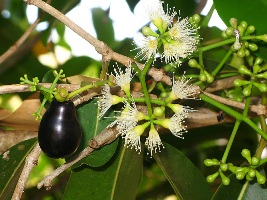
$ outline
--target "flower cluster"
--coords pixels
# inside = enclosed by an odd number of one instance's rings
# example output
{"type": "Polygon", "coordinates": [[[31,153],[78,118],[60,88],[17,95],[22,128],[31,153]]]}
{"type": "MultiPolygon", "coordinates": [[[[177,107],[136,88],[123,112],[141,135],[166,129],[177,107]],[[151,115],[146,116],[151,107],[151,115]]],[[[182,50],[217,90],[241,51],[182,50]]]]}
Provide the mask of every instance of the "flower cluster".
{"type": "MultiPolygon", "coordinates": [[[[158,125],[168,129],[177,137],[182,138],[183,133],[186,132],[186,126],[184,126],[184,119],[187,118],[189,112],[193,111],[190,107],[172,103],[174,100],[181,99],[186,99],[195,96],[198,92],[194,86],[188,84],[189,80],[182,76],[181,78],[173,82],[172,90],[169,95],[169,97],[165,100],[166,106],[172,109],[175,114],[170,118],[162,117],[166,109],[159,107],[154,108],[154,115],[149,116],[139,111],[133,97],[126,95],[126,98],[119,97],[110,93],[110,87],[106,84],[103,88],[102,96],[100,97],[98,102],[99,108],[99,117],[102,117],[111,106],[122,102],[124,105],[119,113],[116,117],[115,121],[108,126],[111,127],[115,126],[118,131],[118,135],[121,135],[124,140],[127,147],[134,148],[137,152],[141,153],[141,142],[140,138],[149,126],[148,136],[146,139],[145,144],[150,155],[159,151],[164,147],[159,135],[159,134],[154,125],[158,125]]],[[[117,85],[119,85],[125,93],[130,95],[130,82],[133,76],[131,66],[124,71],[118,69],[114,69],[115,73],[113,75],[117,85]]]]}
{"type": "Polygon", "coordinates": [[[161,59],[165,60],[166,63],[175,63],[179,65],[181,63],[181,59],[187,58],[189,56],[197,49],[197,45],[199,41],[199,35],[197,34],[198,26],[197,28],[193,22],[192,24],[188,18],[181,19],[179,16],[177,20],[173,25],[173,18],[177,14],[173,9],[169,9],[165,12],[162,5],[162,1],[158,1],[154,4],[150,5],[146,12],[149,18],[159,31],[155,32],[146,26],[142,30],[142,34],[137,35],[136,41],[137,49],[141,50],[137,53],[136,57],[141,57],[141,60],[148,60],[153,57],[159,52],[161,59]],[[163,51],[159,48],[163,47],[163,51]]]}

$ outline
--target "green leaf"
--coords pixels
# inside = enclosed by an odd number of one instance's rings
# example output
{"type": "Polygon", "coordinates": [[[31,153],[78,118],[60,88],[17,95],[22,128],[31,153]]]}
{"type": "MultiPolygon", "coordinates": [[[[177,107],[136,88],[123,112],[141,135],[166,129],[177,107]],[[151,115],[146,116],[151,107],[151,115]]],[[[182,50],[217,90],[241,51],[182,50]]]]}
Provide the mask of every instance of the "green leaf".
{"type": "Polygon", "coordinates": [[[0,199],[11,199],[13,193],[15,188],[23,166],[25,158],[34,146],[36,144],[37,140],[38,139],[34,138],[22,142],[16,145],[9,149],[9,152],[6,159],[3,158],[3,155],[1,155],[0,164],[1,168],[0,177],[0,199]]]}
{"type": "MultiPolygon", "coordinates": [[[[94,137],[107,127],[114,119],[111,117],[114,116],[114,112],[110,112],[105,116],[109,118],[104,118],[100,120],[98,118],[98,110],[97,99],[95,99],[91,101],[80,106],[78,106],[77,113],[83,133],[83,136],[82,141],[78,150],[76,154],[72,155],[74,156],[85,148],[88,147],[88,142],[94,137]]],[[[74,168],[79,166],[82,164],[86,164],[93,167],[98,167],[103,165],[111,159],[115,152],[118,144],[118,139],[112,143],[101,148],[93,151],[90,155],[83,159],[74,166],[74,168]]]]}
{"type": "Polygon", "coordinates": [[[166,143],[164,143],[164,148],[161,152],[153,154],[153,156],[163,171],[178,197],[178,199],[192,199],[196,200],[211,199],[212,193],[208,185],[208,184],[203,176],[190,160],[181,152],[177,149],[166,143]]]}
{"type": "Polygon", "coordinates": [[[108,200],[127,199],[135,199],[136,194],[141,180],[143,167],[143,154],[138,154],[135,150],[127,148],[120,142],[116,153],[110,161],[101,167],[95,168],[83,166],[73,171],[70,178],[63,197],[64,200],[83,199],[97,200],[102,199],[108,200]]]}
{"type": "Polygon", "coordinates": [[[110,46],[115,40],[114,35],[114,31],[111,19],[109,18],[108,13],[99,8],[96,8],[92,10],[92,14],[93,22],[97,36],[98,39],[105,42],[109,44],[110,47],[113,47],[111,46],[110,46]]]}
{"type": "Polygon", "coordinates": [[[265,0],[252,1],[250,0],[223,0],[225,1],[218,0],[214,0],[215,7],[218,12],[219,15],[223,21],[226,25],[230,25],[229,21],[231,17],[232,18],[236,18],[239,22],[244,21],[245,21],[249,24],[247,25],[251,25],[255,26],[257,34],[263,34],[267,32],[267,26],[263,25],[267,23],[266,13],[267,5],[267,1],[265,0]],[[237,9],[232,9],[235,8],[237,9]]]}
{"type": "Polygon", "coordinates": [[[175,10],[178,14],[180,10],[180,12],[179,16],[183,17],[189,17],[193,15],[194,13],[195,7],[196,9],[197,4],[195,0],[165,0],[164,3],[165,11],[168,3],[168,8],[176,7],[175,8],[175,10]]]}
{"type": "Polygon", "coordinates": [[[133,12],[135,7],[139,2],[139,0],[126,0],[127,3],[131,11],[133,12]]]}

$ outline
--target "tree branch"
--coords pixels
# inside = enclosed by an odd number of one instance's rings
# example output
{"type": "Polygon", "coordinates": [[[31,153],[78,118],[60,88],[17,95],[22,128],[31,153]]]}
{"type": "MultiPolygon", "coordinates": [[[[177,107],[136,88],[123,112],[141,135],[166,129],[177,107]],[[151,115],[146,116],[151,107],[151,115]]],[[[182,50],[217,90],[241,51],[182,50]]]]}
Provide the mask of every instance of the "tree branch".
{"type": "Polygon", "coordinates": [[[41,150],[39,146],[39,143],[37,143],[32,151],[28,155],[25,160],[25,164],[21,174],[17,183],[16,187],[12,196],[12,200],[17,200],[21,199],[22,194],[24,190],[26,183],[30,174],[30,173],[35,165],[37,165],[39,156],[40,156],[41,152],[41,150]]]}
{"type": "MultiPolygon", "coordinates": [[[[96,51],[103,56],[103,60],[107,61],[112,60],[114,60],[126,66],[128,66],[132,63],[136,63],[137,66],[142,70],[144,66],[143,64],[139,63],[132,59],[123,55],[117,53],[107,46],[107,44],[97,39],[91,35],[71,20],[59,11],[54,8],[41,0],[24,0],[27,4],[31,5],[31,4],[36,6],[48,13],[63,23],[80,36],[88,42],[95,47],[96,51]]],[[[173,84],[172,83],[171,78],[162,71],[152,67],[149,71],[148,73],[154,80],[163,82],[169,85],[173,84]]]]}

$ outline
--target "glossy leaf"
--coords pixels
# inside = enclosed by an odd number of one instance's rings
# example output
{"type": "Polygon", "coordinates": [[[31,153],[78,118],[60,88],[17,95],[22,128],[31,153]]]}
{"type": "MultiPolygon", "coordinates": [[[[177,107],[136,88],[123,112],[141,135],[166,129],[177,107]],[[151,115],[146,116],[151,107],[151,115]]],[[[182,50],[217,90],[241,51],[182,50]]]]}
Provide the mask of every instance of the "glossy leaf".
{"type": "Polygon", "coordinates": [[[2,153],[0,160],[1,171],[0,174],[0,199],[11,199],[13,193],[17,183],[19,177],[26,157],[36,143],[37,139],[34,138],[29,140],[20,143],[14,146],[10,149],[9,148],[9,152],[5,158],[2,153]]]}
{"type": "MultiPolygon", "coordinates": [[[[111,112],[107,115],[105,116],[109,118],[106,118],[98,119],[98,112],[97,99],[95,99],[91,101],[80,106],[78,106],[77,111],[77,115],[80,122],[81,128],[82,128],[83,136],[80,146],[77,152],[78,153],[79,152],[88,146],[88,142],[95,136],[98,134],[110,124],[114,119],[110,117],[114,116],[115,115],[111,112]]],[[[74,166],[74,168],[79,166],[82,164],[86,164],[93,167],[98,167],[103,165],[111,159],[116,150],[118,142],[118,140],[115,140],[114,142],[101,148],[96,150],[89,156],[83,159],[74,166]]]]}
{"type": "Polygon", "coordinates": [[[203,176],[190,160],[181,152],[177,149],[166,143],[164,143],[165,148],[159,153],[154,153],[153,156],[165,174],[167,178],[174,190],[179,199],[192,199],[196,200],[211,199],[212,193],[208,185],[208,184],[203,176]]]}
{"type": "Polygon", "coordinates": [[[95,168],[83,166],[72,171],[63,199],[65,200],[80,199],[88,199],[92,200],[105,199],[113,200],[122,199],[135,199],[136,194],[141,180],[143,167],[143,158],[142,154],[138,154],[134,149],[126,148],[121,141],[116,153],[110,161],[101,167],[95,168]]]}
{"type": "Polygon", "coordinates": [[[135,7],[139,2],[139,0],[126,0],[126,2],[127,2],[129,7],[132,12],[133,12],[135,7]]]}
{"type": "Polygon", "coordinates": [[[229,22],[230,18],[236,18],[239,22],[244,21],[245,21],[249,24],[247,25],[251,25],[255,26],[257,35],[258,34],[263,34],[267,32],[267,27],[263,25],[267,23],[266,13],[267,5],[266,1],[260,0],[256,1],[246,0],[234,0],[236,1],[228,0],[223,0],[225,1],[218,0],[214,0],[215,7],[219,15],[225,24],[228,26],[230,25],[229,22]],[[237,9],[232,9],[234,8],[239,8],[237,9]]]}

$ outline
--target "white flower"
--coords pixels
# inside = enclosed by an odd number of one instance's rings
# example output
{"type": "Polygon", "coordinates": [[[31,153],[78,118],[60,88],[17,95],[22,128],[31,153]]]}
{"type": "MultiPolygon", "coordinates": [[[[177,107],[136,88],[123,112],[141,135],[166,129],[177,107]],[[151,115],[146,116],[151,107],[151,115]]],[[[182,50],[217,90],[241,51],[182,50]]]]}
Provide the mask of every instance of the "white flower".
{"type": "Polygon", "coordinates": [[[161,56],[162,60],[164,58],[166,63],[177,62],[179,63],[181,58],[186,58],[190,55],[195,51],[197,47],[193,40],[184,40],[178,39],[176,40],[172,40],[171,43],[165,43],[163,44],[164,50],[161,56]]]}
{"type": "Polygon", "coordinates": [[[147,117],[142,113],[138,111],[134,102],[132,100],[131,104],[127,102],[124,102],[124,107],[119,116],[117,116],[115,121],[108,126],[111,127],[117,124],[117,127],[116,127],[119,133],[117,134],[121,134],[124,137],[127,133],[137,125],[138,121],[142,120],[143,119],[147,117]]]}
{"type": "Polygon", "coordinates": [[[186,78],[183,74],[183,76],[177,80],[173,80],[173,82],[172,91],[169,97],[169,98],[173,100],[178,99],[187,99],[196,95],[199,94],[199,91],[197,86],[190,85],[187,83],[191,80],[186,78]]]}
{"type": "Polygon", "coordinates": [[[161,147],[165,148],[164,147],[163,144],[156,129],[155,128],[151,128],[149,132],[149,135],[146,139],[145,145],[147,145],[148,151],[149,151],[151,156],[152,156],[153,152],[153,150],[156,154],[158,150],[160,152],[161,147]]]}
{"type": "Polygon", "coordinates": [[[140,50],[135,57],[136,58],[141,57],[141,60],[148,60],[157,53],[158,45],[158,43],[157,38],[150,36],[145,37],[144,35],[140,34],[138,34],[136,38],[135,42],[137,46],[138,47],[132,50],[140,49],[140,50]]]}
{"type": "Polygon", "coordinates": [[[168,9],[167,7],[167,11],[165,14],[165,12],[162,5],[163,3],[163,1],[159,1],[158,0],[151,2],[152,1],[148,1],[148,5],[144,6],[146,7],[146,10],[145,10],[147,14],[150,19],[159,30],[163,33],[167,27],[168,26],[173,22],[173,18],[177,13],[172,9],[168,9]]]}
{"type": "Polygon", "coordinates": [[[140,135],[138,131],[137,132],[134,128],[130,130],[129,130],[127,134],[122,137],[123,138],[125,139],[125,146],[132,148],[135,148],[136,151],[140,153],[141,152],[141,148],[140,135]]]}
{"type": "Polygon", "coordinates": [[[183,133],[188,131],[186,131],[186,126],[185,126],[181,123],[184,123],[184,119],[185,117],[183,112],[183,114],[179,114],[175,113],[170,119],[169,124],[169,129],[172,133],[174,135],[179,138],[184,139],[184,137],[182,137],[183,133]]]}
{"type": "Polygon", "coordinates": [[[130,66],[125,69],[125,73],[121,70],[122,69],[118,67],[118,64],[116,69],[114,66],[114,70],[115,74],[111,74],[114,76],[117,86],[118,84],[125,92],[130,90],[130,82],[132,79],[133,78],[132,73],[132,67],[130,66]]]}
{"type": "Polygon", "coordinates": [[[98,102],[99,114],[99,118],[103,117],[103,116],[108,110],[111,106],[119,103],[123,101],[124,100],[120,97],[115,95],[112,95],[110,92],[110,88],[108,84],[104,85],[102,93],[103,95],[99,98],[98,102]]]}
{"type": "Polygon", "coordinates": [[[191,41],[191,43],[196,45],[198,43],[199,39],[199,35],[197,35],[197,32],[198,28],[193,27],[191,23],[189,21],[187,17],[181,20],[180,21],[180,17],[179,16],[178,20],[168,32],[172,39],[178,40],[177,39],[185,41],[191,41]]]}

